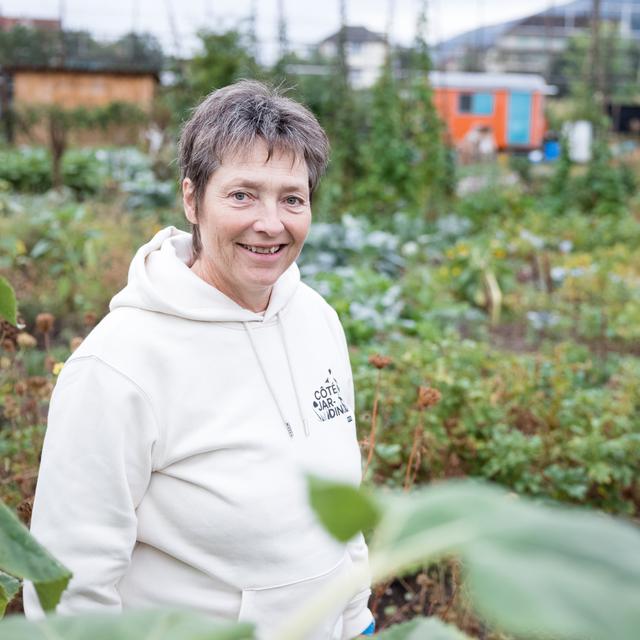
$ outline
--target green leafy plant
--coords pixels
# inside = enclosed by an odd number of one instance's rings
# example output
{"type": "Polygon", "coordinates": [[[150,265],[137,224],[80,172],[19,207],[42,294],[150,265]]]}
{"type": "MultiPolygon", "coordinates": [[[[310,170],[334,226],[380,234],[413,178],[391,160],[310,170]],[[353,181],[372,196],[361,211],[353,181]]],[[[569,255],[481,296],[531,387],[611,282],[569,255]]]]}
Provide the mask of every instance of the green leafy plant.
{"type": "MultiPolygon", "coordinates": [[[[312,481],[310,488],[311,499],[320,519],[330,532],[344,539],[346,534],[342,512],[346,502],[363,517],[351,520],[351,534],[371,525],[371,513],[377,511],[379,522],[370,540],[370,566],[374,582],[411,569],[417,565],[450,555],[460,556],[471,600],[484,619],[504,630],[524,637],[589,638],[596,640],[634,640],[640,625],[640,611],[636,605],[640,594],[640,531],[631,524],[595,513],[538,504],[490,486],[471,481],[451,481],[407,494],[360,495],[361,506],[354,508],[355,494],[324,482],[312,481]]],[[[309,628],[363,577],[353,574],[307,605],[297,618],[287,622],[277,637],[281,640],[299,639],[301,630],[309,628]]],[[[420,622],[389,632],[389,638],[410,638],[420,622]]]]}
{"type": "Polygon", "coordinates": [[[4,612],[7,604],[18,591],[20,580],[26,579],[32,581],[43,609],[49,612],[55,608],[71,577],[71,572],[51,556],[31,535],[24,525],[20,522],[10,509],[0,502],[0,613],[4,612]]]}
{"type": "Polygon", "coordinates": [[[11,324],[15,326],[17,321],[16,316],[17,312],[15,292],[8,281],[4,277],[0,276],[0,319],[3,318],[11,324]]]}
{"type": "Polygon", "coordinates": [[[39,622],[28,621],[17,617],[10,618],[0,624],[0,634],[12,640],[85,640],[89,637],[95,640],[253,640],[252,625],[214,622],[210,618],[192,613],[172,611],[138,611],[124,613],[117,616],[113,615],[55,616],[39,622]]]}
{"type": "MultiPolygon", "coordinates": [[[[587,637],[597,640],[634,640],[640,620],[637,600],[640,595],[640,533],[633,525],[594,513],[537,504],[491,486],[469,481],[443,483],[408,494],[379,494],[373,497],[345,486],[313,478],[310,484],[310,499],[322,522],[332,534],[343,540],[377,523],[370,541],[370,568],[376,581],[436,559],[453,555],[460,557],[472,602],[484,619],[506,631],[523,636],[565,638],[587,637]]],[[[0,632],[14,639],[102,637],[126,640],[133,638],[173,638],[250,639],[252,635],[250,625],[217,625],[209,620],[170,612],[138,612],[119,616],[51,617],[39,624],[12,618],[0,624],[0,632]]],[[[298,615],[286,622],[273,636],[279,640],[294,640],[305,636],[362,578],[357,569],[304,606],[298,615]]],[[[35,562],[30,563],[27,571],[19,567],[27,546],[31,558],[37,550],[14,516],[3,514],[0,529],[12,539],[0,539],[2,567],[33,578],[35,562]],[[7,550],[20,560],[7,562],[7,550]]],[[[389,640],[424,638],[431,640],[460,640],[466,637],[455,629],[434,621],[417,620],[387,630],[380,636],[389,640]]],[[[39,592],[47,604],[53,607],[69,574],[48,572],[39,592]]]]}
{"type": "Polygon", "coordinates": [[[381,640],[469,640],[469,637],[451,625],[447,625],[437,618],[417,618],[408,622],[402,624],[396,625],[377,634],[375,637],[381,640]]]}

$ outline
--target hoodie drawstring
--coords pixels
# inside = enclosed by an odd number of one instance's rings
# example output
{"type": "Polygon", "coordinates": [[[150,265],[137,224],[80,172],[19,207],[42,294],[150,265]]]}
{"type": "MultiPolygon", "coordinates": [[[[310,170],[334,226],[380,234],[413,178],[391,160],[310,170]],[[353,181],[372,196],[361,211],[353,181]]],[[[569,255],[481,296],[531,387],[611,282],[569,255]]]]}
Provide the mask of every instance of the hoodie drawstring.
{"type": "Polygon", "coordinates": [[[303,412],[295,375],[291,363],[287,341],[280,313],[276,314],[278,327],[283,345],[286,359],[290,375],[292,382],[297,405],[301,420],[303,425],[305,436],[309,437],[310,433],[308,423],[303,412]]]}
{"type": "MultiPolygon", "coordinates": [[[[277,395],[271,383],[271,379],[267,373],[266,369],[257,349],[252,331],[249,322],[242,322],[246,331],[253,351],[266,384],[275,403],[288,434],[290,438],[295,437],[290,422],[287,418],[277,395]]],[[[277,314],[276,318],[283,346],[285,353],[285,357],[289,371],[300,416],[302,421],[305,434],[308,438],[309,434],[308,425],[303,413],[293,370],[291,364],[287,343],[279,314],[277,314]]]]}

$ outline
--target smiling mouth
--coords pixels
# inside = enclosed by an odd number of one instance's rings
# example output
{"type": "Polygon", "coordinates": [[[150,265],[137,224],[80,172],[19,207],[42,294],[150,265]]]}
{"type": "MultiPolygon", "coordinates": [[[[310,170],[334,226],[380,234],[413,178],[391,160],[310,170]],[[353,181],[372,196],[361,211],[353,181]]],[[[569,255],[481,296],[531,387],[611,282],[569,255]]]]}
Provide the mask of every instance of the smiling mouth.
{"type": "Polygon", "coordinates": [[[273,255],[281,251],[286,245],[282,244],[269,246],[270,247],[249,245],[241,243],[238,243],[241,247],[253,253],[273,255]]]}

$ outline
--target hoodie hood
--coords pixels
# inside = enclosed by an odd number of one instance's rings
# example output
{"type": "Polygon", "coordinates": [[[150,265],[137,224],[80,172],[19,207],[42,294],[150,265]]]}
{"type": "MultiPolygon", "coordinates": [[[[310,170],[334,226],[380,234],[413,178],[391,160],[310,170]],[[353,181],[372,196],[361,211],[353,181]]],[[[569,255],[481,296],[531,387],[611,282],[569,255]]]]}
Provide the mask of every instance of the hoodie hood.
{"type": "Polygon", "coordinates": [[[191,234],[179,230],[171,226],[161,230],[146,244],[137,251],[130,265],[127,286],[112,298],[109,310],[125,307],[132,307],[198,321],[223,322],[238,322],[265,321],[277,315],[287,304],[295,292],[300,280],[299,270],[295,262],[282,274],[273,287],[269,303],[264,315],[245,309],[197,276],[188,266],[192,259],[191,234]]]}

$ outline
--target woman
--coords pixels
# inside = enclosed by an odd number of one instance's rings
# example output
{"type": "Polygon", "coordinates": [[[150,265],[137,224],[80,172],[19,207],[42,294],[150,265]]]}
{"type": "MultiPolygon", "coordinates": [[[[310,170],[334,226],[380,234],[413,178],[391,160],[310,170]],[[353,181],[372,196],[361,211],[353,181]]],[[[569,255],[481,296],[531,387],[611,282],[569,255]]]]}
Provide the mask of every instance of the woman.
{"type": "MultiPolygon", "coordinates": [[[[352,380],[345,338],[336,314],[319,295],[300,282],[296,261],[311,223],[311,197],[326,166],[328,145],[324,132],[309,110],[255,82],[243,81],[209,94],[184,128],[179,145],[184,211],[193,228],[192,235],[170,228],[161,231],[135,254],[126,286],[111,302],[110,311],[64,366],[52,398],[32,521],[32,533],[75,574],[57,610],[65,613],[156,606],[186,607],[222,618],[255,622],[260,637],[269,637],[275,628],[336,576],[368,561],[362,535],[343,546],[326,535],[308,506],[305,475],[310,473],[356,484],[360,481],[360,458],[355,431],[352,380]]],[[[364,584],[340,610],[322,623],[312,638],[353,638],[371,626],[372,617],[367,607],[369,584],[364,584]]],[[[26,614],[36,616],[39,610],[33,590],[26,590],[26,614]]]]}

